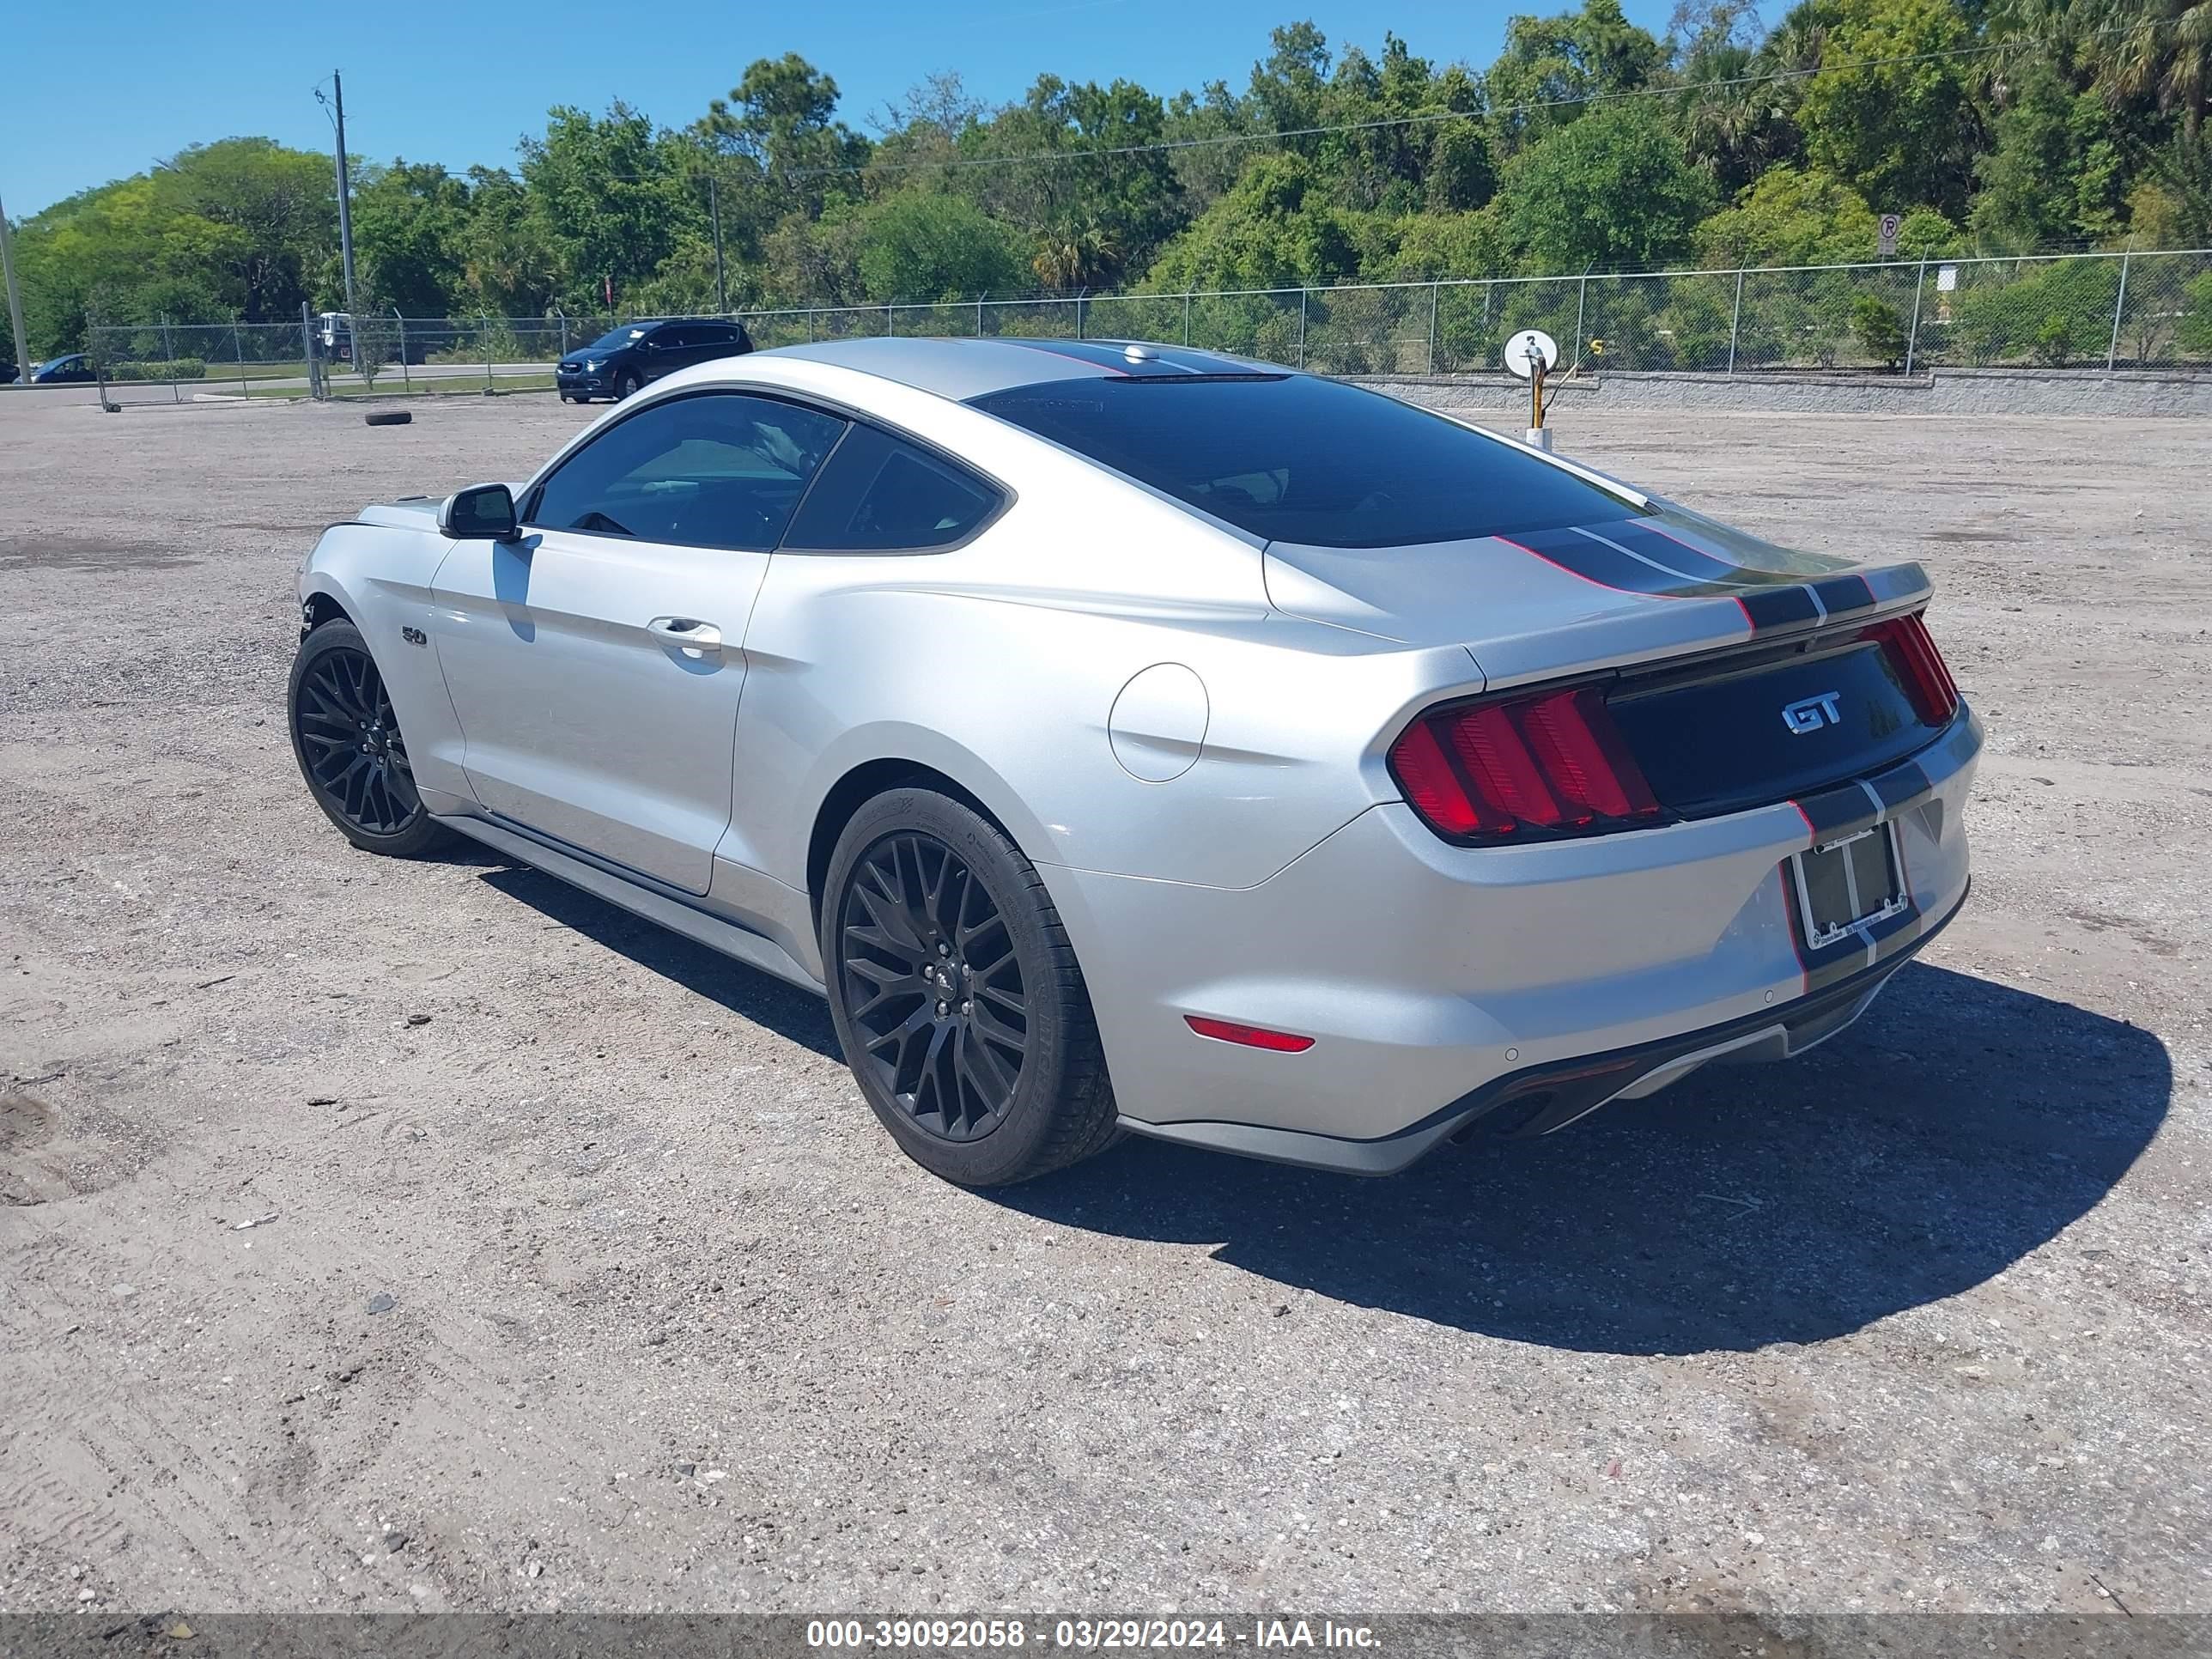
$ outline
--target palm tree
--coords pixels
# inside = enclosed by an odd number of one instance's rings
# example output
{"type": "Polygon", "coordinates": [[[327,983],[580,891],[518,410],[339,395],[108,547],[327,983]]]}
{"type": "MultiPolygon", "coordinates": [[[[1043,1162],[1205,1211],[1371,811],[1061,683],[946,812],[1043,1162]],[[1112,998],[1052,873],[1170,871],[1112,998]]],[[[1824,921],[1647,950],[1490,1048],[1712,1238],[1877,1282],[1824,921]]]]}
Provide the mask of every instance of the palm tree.
{"type": "Polygon", "coordinates": [[[1730,44],[1701,55],[1691,67],[1690,77],[1680,94],[1678,117],[1686,154],[1729,195],[1790,152],[1795,137],[1775,82],[1765,77],[1773,72],[1751,48],[1730,44]]]}
{"type": "Polygon", "coordinates": [[[1032,260],[1032,266],[1042,287],[1057,291],[1110,286],[1121,273],[1123,254],[1115,231],[1087,216],[1081,219],[1064,219],[1049,231],[1032,260]]]}
{"type": "Polygon", "coordinates": [[[2103,0],[2092,12],[2094,22],[2084,44],[2101,80],[2122,97],[2154,96],[2160,109],[2181,113],[2185,134],[2193,140],[2199,133],[2212,92],[2212,0],[2103,0]]]}

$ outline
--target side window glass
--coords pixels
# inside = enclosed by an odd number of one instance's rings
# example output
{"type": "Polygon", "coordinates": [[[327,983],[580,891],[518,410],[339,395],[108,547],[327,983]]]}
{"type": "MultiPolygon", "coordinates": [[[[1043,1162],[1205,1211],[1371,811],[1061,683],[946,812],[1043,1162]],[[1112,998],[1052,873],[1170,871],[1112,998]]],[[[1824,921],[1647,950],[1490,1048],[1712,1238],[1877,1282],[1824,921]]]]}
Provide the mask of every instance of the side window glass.
{"type": "Polygon", "coordinates": [[[693,546],[762,551],[775,547],[808,484],[845,428],[846,422],[816,410],[747,394],[719,392],[661,402],[615,424],[556,469],[536,491],[527,520],[532,528],[568,530],[693,546]]]}
{"type": "Polygon", "coordinates": [[[1002,498],[994,486],[965,470],[870,426],[855,425],[830,462],[782,543],[794,550],[867,552],[927,550],[959,542],[997,509],[1002,498]]]}

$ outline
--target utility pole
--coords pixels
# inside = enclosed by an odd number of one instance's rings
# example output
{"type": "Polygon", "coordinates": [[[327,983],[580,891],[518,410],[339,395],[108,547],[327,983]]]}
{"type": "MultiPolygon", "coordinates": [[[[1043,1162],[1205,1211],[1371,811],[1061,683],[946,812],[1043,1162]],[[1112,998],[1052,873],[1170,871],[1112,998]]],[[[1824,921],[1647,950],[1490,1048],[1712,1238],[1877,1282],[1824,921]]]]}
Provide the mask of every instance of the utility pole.
{"type": "Polygon", "coordinates": [[[28,355],[19,288],[12,258],[12,244],[9,228],[3,205],[0,205],[0,270],[4,270],[4,279],[15,349],[21,383],[27,386],[33,365],[28,355]]]}
{"type": "Polygon", "coordinates": [[[343,277],[347,310],[350,319],[356,310],[356,265],[350,224],[349,167],[345,134],[342,82],[338,72],[334,70],[332,79],[336,133],[336,170],[343,277]]]}
{"type": "Polygon", "coordinates": [[[709,186],[710,210],[715,269],[718,313],[726,314],[729,311],[725,277],[723,246],[716,177],[710,169],[707,175],[709,186]]]}

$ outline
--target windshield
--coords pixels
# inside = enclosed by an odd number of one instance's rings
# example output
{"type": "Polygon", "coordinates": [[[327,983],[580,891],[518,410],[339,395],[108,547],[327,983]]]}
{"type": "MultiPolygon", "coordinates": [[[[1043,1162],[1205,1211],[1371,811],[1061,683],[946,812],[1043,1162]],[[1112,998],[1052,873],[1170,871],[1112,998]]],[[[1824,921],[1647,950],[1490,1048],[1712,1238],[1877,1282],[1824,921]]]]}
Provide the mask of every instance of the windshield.
{"type": "Polygon", "coordinates": [[[586,349],[593,350],[613,350],[632,343],[644,337],[650,331],[647,325],[623,325],[613,330],[595,341],[586,349]]]}
{"type": "Polygon", "coordinates": [[[1129,376],[1054,381],[975,398],[972,404],[1059,443],[1255,535],[1271,540],[1352,550],[1435,543],[1620,520],[1644,511],[1631,501],[1502,442],[1387,396],[1308,375],[1223,378],[1129,376]]]}

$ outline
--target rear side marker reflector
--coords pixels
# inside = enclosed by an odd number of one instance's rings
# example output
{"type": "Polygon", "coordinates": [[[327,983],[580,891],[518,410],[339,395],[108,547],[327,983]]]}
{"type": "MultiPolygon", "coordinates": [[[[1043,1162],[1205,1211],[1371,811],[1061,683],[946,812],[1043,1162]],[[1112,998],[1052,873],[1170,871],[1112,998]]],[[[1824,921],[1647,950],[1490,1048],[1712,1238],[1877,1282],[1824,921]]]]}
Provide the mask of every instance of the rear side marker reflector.
{"type": "Polygon", "coordinates": [[[1313,1047],[1315,1039],[1310,1036],[1282,1032],[1237,1023],[1194,1016],[1185,1016],[1186,1023],[1194,1033],[1205,1037],[1278,1053],[1301,1053],[1313,1047]]]}
{"type": "Polygon", "coordinates": [[[1488,702],[1444,708],[1421,716],[1402,733],[1389,751],[1391,770],[1417,812],[1436,830],[1453,839],[1507,842],[1638,827],[1660,820],[1661,806],[1613,723],[1598,688],[1587,685],[1488,702]]]}

